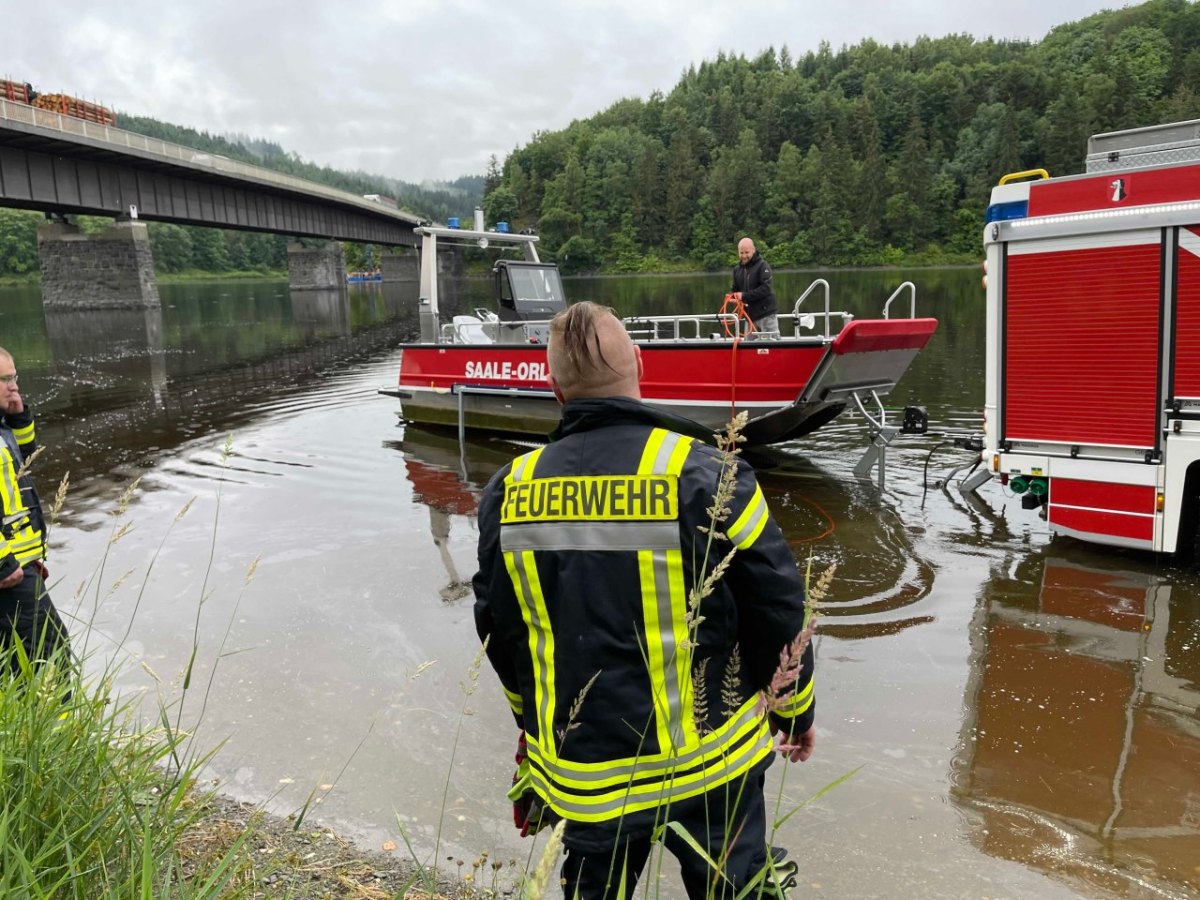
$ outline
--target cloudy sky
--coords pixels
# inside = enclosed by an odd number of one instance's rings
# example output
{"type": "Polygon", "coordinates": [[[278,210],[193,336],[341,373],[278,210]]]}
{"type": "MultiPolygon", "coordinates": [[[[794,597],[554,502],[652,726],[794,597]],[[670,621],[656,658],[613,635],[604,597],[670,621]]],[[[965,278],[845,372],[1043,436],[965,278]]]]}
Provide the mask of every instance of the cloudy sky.
{"type": "Polygon", "coordinates": [[[31,82],[39,91],[70,93],[124,111],[216,133],[242,133],[275,141],[306,159],[344,169],[359,169],[412,182],[483,173],[491,153],[502,159],[538,131],[559,129],[620,99],[669,91],[687,67],[725,52],[752,56],[769,46],[787,46],[795,58],[826,40],[836,48],[869,37],[887,43],[948,34],[1040,39],[1052,26],[1124,4],[1097,0],[910,0],[843,2],[804,0],[562,0],[556,3],[537,0],[295,0],[268,3],[255,0],[125,0],[113,3],[78,0],[0,0],[0,77],[31,82]]]}

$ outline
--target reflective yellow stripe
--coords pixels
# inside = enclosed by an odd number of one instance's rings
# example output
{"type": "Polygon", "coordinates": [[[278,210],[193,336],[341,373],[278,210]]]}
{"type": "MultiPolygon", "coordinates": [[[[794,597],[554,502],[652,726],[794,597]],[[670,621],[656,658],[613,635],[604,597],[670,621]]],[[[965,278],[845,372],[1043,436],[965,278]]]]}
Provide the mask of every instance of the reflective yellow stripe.
{"type": "MultiPolygon", "coordinates": [[[[620,773],[621,777],[588,782],[572,782],[557,776],[552,769],[542,766],[538,757],[540,750],[533,742],[529,745],[532,781],[553,808],[561,814],[580,821],[603,821],[630,812],[661,806],[712,790],[737,778],[770,754],[772,744],[767,724],[757,713],[752,699],[743,710],[749,714],[749,726],[732,735],[726,733],[718,742],[712,734],[706,736],[703,754],[687,754],[666,760],[657,765],[646,765],[644,760],[638,760],[636,766],[620,773]]],[[[613,771],[611,763],[604,763],[607,772],[613,771]]]]}
{"type": "Polygon", "coordinates": [[[785,704],[775,711],[778,715],[788,718],[794,718],[803,715],[811,707],[813,698],[813,684],[811,681],[785,704]]]}
{"type": "Polygon", "coordinates": [[[522,715],[523,709],[523,697],[518,693],[510,691],[502,686],[502,688],[512,711],[518,716],[522,715]]]}
{"type": "Polygon", "coordinates": [[[513,463],[509,474],[506,480],[506,484],[516,481],[525,481],[532,478],[537,462],[546,447],[540,447],[517,458],[513,463]]]}
{"type": "MultiPolygon", "coordinates": [[[[643,612],[647,645],[647,659],[655,717],[655,732],[660,753],[698,747],[699,736],[694,724],[691,695],[691,659],[686,622],[687,592],[683,576],[682,555],[676,534],[674,547],[665,550],[645,548],[638,553],[643,612]]],[[[691,446],[691,439],[663,429],[654,429],[648,439],[639,463],[638,474],[646,476],[668,476],[674,485],[691,446]]]]}
{"type": "Polygon", "coordinates": [[[693,439],[658,427],[652,431],[645,447],[637,470],[639,474],[665,474],[678,476],[680,472],[693,443],[693,439]]]}
{"type": "Polygon", "coordinates": [[[758,729],[767,727],[754,697],[744,702],[737,712],[713,731],[706,732],[696,746],[686,751],[672,750],[644,753],[635,757],[619,758],[597,762],[582,762],[566,758],[547,760],[542,752],[539,737],[527,733],[529,754],[554,782],[582,791],[592,790],[649,778],[661,780],[674,772],[685,773],[708,764],[713,759],[723,755],[752,737],[758,729]]]}
{"type": "Polygon", "coordinates": [[[617,552],[633,552],[646,549],[672,549],[679,546],[679,528],[677,522],[538,522],[508,525],[501,529],[501,551],[535,550],[617,552]]]}
{"type": "Polygon", "coordinates": [[[751,546],[761,533],[768,519],[769,515],[766,503],[760,487],[756,483],[754,494],[744,510],[727,532],[729,538],[739,550],[743,550],[751,546]]]}
{"type": "Polygon", "coordinates": [[[548,760],[557,756],[553,741],[554,714],[556,709],[555,684],[555,641],[538,576],[533,551],[504,552],[505,563],[518,598],[528,634],[528,643],[534,671],[536,714],[539,734],[545,737],[544,751],[548,760]]]}
{"type": "Polygon", "coordinates": [[[671,706],[678,701],[679,693],[677,683],[668,687],[662,624],[659,617],[656,551],[643,550],[638,552],[639,573],[647,658],[646,662],[651,684],[651,691],[657,740],[654,746],[664,751],[672,746],[670,727],[672,716],[671,706]]]}
{"type": "Polygon", "coordinates": [[[664,441],[669,432],[664,429],[653,429],[647,441],[637,470],[640,475],[660,471],[654,464],[664,441]]]}
{"type": "Polygon", "coordinates": [[[7,447],[0,446],[0,492],[2,496],[4,515],[11,515],[25,510],[16,476],[15,461],[7,447]]]}
{"type": "MultiPolygon", "coordinates": [[[[0,499],[5,517],[28,511],[21,493],[16,473],[15,459],[8,443],[0,443],[0,499]]],[[[0,558],[11,553],[16,559],[22,565],[44,556],[44,538],[42,532],[33,528],[26,518],[26,524],[17,531],[9,541],[0,534],[0,558]]]]}
{"type": "Polygon", "coordinates": [[[683,465],[690,451],[694,439],[687,437],[677,436],[679,439],[671,455],[666,468],[666,474],[679,475],[683,465]]]}
{"type": "Polygon", "coordinates": [[[24,445],[30,443],[35,438],[35,426],[32,421],[28,426],[12,429],[13,434],[19,444],[24,445]]]}

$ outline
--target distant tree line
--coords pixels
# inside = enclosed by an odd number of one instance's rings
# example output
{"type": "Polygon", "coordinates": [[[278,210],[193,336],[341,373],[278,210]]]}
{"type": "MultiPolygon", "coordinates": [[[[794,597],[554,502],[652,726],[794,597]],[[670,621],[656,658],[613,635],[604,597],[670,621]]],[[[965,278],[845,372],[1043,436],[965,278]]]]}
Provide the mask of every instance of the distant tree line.
{"type": "Polygon", "coordinates": [[[1153,0],[1140,6],[1100,14],[1056,28],[1041,42],[978,40],[963,34],[886,46],[870,40],[835,51],[827,43],[799,58],[770,48],[753,59],[722,55],[687,70],[670,93],[620,101],[602,113],[558,131],[540,133],[487,171],[485,189],[487,219],[538,229],[545,250],[567,270],[649,271],[678,267],[717,268],[735,263],[736,238],[752,234],[775,266],[865,265],[978,257],[983,217],[991,187],[1004,173],[1043,166],[1056,176],[1081,172],[1089,134],[1200,116],[1200,6],[1181,0],[1153,0]]]}
{"type": "MultiPolygon", "coordinates": [[[[288,236],[150,222],[149,231],[156,270],[161,273],[206,272],[214,274],[232,272],[266,272],[286,270],[288,236]]],[[[0,276],[31,276],[40,270],[36,240],[38,226],[46,220],[41,213],[0,208],[0,276]]],[[[106,218],[79,216],[72,219],[85,232],[99,231],[112,221],[106,218]]]]}
{"type": "MultiPolygon", "coordinates": [[[[1054,29],[1040,42],[981,40],[959,34],[888,46],[869,40],[834,51],[827,43],[795,60],[786,49],[767,49],[754,58],[723,55],[688,69],[670,93],[622,101],[563,130],[539,133],[500,163],[494,156],[485,172],[430,189],[360,172],[346,173],[306,162],[274,143],[242,136],[218,136],[121,113],[122,128],[361,194],[392,195],[406,209],[439,222],[456,215],[468,220],[482,196],[488,222],[538,230],[544,254],[570,272],[602,269],[629,272],[732,266],[736,239],[751,234],[774,266],[871,265],[977,259],[989,190],[1004,173],[1040,166],[1059,176],[1081,172],[1089,134],[1200,116],[1200,6],[1183,0],[1152,0],[1139,6],[1101,13],[1054,29]]],[[[283,269],[287,237],[150,223],[156,265],[161,272],[283,269]]],[[[36,214],[0,209],[0,276],[37,272],[36,214]]],[[[369,267],[375,250],[347,244],[348,268],[369,267]]]]}

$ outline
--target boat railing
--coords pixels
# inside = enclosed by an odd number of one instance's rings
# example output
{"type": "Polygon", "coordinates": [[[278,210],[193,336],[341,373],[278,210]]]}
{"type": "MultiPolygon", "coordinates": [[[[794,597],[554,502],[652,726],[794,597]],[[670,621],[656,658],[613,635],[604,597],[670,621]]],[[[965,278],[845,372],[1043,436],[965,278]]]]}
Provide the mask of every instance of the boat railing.
{"type": "Polygon", "coordinates": [[[747,322],[732,313],[716,313],[714,314],[650,316],[627,317],[622,321],[633,340],[650,341],[675,341],[698,340],[710,341],[716,339],[742,337],[747,329],[747,322]]]}
{"type": "Polygon", "coordinates": [[[899,286],[892,294],[884,304],[883,315],[885,319],[889,318],[889,308],[891,304],[903,291],[908,290],[910,298],[910,314],[909,318],[916,318],[915,313],[915,301],[916,291],[915,286],[911,281],[906,281],[899,286]]]}
{"type": "MultiPolygon", "coordinates": [[[[622,319],[628,333],[635,341],[654,342],[704,341],[744,339],[750,334],[749,321],[733,312],[690,315],[634,316],[622,319]]],[[[851,312],[830,309],[830,284],[824,279],[816,279],[796,300],[791,313],[782,313],[777,316],[780,336],[798,338],[811,336],[819,320],[823,322],[822,338],[827,343],[856,317],[851,312]],[[802,312],[803,303],[819,288],[823,301],[823,309],[802,312]],[[841,321],[835,331],[832,323],[835,318],[841,321]]],[[[457,316],[455,322],[442,324],[440,334],[441,343],[508,343],[498,338],[498,318],[493,312],[476,309],[476,317],[457,316]]],[[[910,318],[915,318],[915,285],[907,280],[895,289],[884,304],[882,317],[889,318],[891,303],[908,290],[910,303],[910,318]]],[[[523,321],[526,332],[547,329],[550,320],[523,321]]]]}
{"type": "MultiPolygon", "coordinates": [[[[822,313],[806,314],[811,316],[821,315],[824,319],[824,336],[827,340],[831,335],[831,316],[836,315],[843,317],[843,323],[853,317],[849,314],[842,312],[831,312],[830,305],[830,287],[828,281],[824,279],[815,279],[795,302],[790,318],[794,321],[797,330],[802,316],[801,307],[807,298],[818,288],[822,289],[824,301],[824,309],[822,313]]],[[[779,318],[785,319],[789,317],[785,315],[779,318]]]]}

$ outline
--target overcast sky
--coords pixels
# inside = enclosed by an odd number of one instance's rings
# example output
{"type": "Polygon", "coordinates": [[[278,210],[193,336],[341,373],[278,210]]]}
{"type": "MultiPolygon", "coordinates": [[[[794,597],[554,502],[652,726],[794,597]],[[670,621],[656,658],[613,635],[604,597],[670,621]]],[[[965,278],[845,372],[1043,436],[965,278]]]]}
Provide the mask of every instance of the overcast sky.
{"type": "Polygon", "coordinates": [[[558,130],[619,100],[671,89],[688,66],[713,58],[721,51],[752,56],[769,46],[787,47],[796,58],[825,40],[836,48],[868,37],[887,43],[952,33],[1040,40],[1052,26],[1124,4],[1089,0],[912,0],[845,2],[802,0],[563,0],[557,3],[536,0],[291,0],[275,3],[221,0],[87,0],[0,0],[0,77],[31,82],[38,91],[71,93],[116,109],[214,133],[241,133],[272,140],[306,159],[346,170],[358,169],[412,182],[484,173],[490,154],[500,159],[540,130],[558,130]]]}

